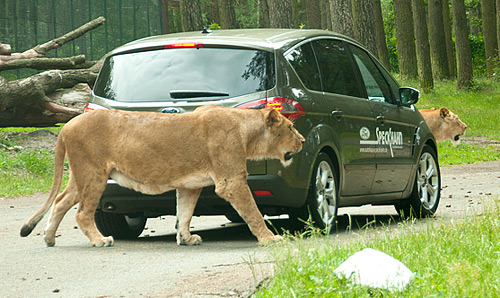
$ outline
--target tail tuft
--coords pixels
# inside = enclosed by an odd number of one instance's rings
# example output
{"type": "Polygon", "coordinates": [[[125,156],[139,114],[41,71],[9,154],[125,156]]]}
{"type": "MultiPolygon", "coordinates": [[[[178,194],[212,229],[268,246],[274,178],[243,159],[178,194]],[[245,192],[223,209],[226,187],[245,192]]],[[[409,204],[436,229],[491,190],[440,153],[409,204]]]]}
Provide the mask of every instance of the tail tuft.
{"type": "Polygon", "coordinates": [[[21,237],[26,237],[31,233],[34,228],[34,226],[30,226],[25,224],[21,229],[20,234],[21,237]]]}

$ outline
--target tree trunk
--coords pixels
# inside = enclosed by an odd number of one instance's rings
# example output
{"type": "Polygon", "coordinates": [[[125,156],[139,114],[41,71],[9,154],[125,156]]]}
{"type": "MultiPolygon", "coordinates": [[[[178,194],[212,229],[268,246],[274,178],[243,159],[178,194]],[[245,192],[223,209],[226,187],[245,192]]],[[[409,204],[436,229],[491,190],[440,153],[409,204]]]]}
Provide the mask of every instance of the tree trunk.
{"type": "Polygon", "coordinates": [[[218,2],[219,19],[221,28],[224,29],[232,29],[236,28],[236,20],[234,6],[234,0],[217,0],[218,2]]]}
{"type": "Polygon", "coordinates": [[[306,4],[307,24],[307,28],[312,29],[321,29],[321,15],[320,4],[320,0],[306,0],[306,4]]]}
{"type": "Polygon", "coordinates": [[[327,29],[333,31],[332,25],[332,21],[329,0],[320,0],[321,14],[321,28],[323,29],[327,29]]]}
{"type": "Polygon", "coordinates": [[[486,60],[487,72],[488,76],[492,76],[495,71],[495,61],[498,56],[498,48],[496,26],[495,0],[481,0],[481,5],[482,19],[484,42],[485,48],[486,60]]]}
{"type": "Polygon", "coordinates": [[[455,73],[455,58],[453,46],[452,34],[452,30],[450,17],[449,0],[443,0],[443,20],[445,39],[446,49],[448,61],[449,70],[449,74],[451,78],[455,78],[456,74],[455,73]]]}
{"type": "Polygon", "coordinates": [[[182,27],[184,32],[189,31],[202,31],[203,27],[201,9],[200,5],[200,1],[196,0],[180,0],[181,17],[182,23],[182,27]]]}
{"type": "Polygon", "coordinates": [[[468,37],[469,32],[467,24],[466,12],[464,0],[452,0],[453,22],[455,33],[455,40],[457,60],[457,89],[468,89],[472,87],[473,83],[472,57],[468,37]]]}
{"type": "Polygon", "coordinates": [[[373,55],[377,56],[377,51],[375,25],[373,14],[373,2],[364,0],[352,0],[352,9],[354,30],[354,34],[357,40],[367,48],[373,55]]]}
{"type": "Polygon", "coordinates": [[[496,22],[497,40],[499,50],[498,54],[500,60],[500,0],[496,0],[496,22]]]}
{"type": "Polygon", "coordinates": [[[378,58],[382,64],[386,69],[390,71],[391,69],[388,52],[385,33],[382,13],[380,0],[374,0],[373,7],[373,13],[375,25],[376,42],[378,58]]]}
{"type": "MultiPolygon", "coordinates": [[[[8,81],[0,77],[0,127],[17,126],[51,126],[57,123],[66,122],[81,113],[83,107],[90,96],[90,90],[82,92],[89,94],[87,97],[79,95],[81,103],[78,109],[62,105],[53,101],[50,97],[59,98],[53,94],[59,89],[66,88],[71,88],[77,84],[83,82],[92,85],[96,79],[99,67],[94,67],[90,69],[74,70],[53,70],[44,72],[27,78],[14,81],[8,81]]],[[[70,91],[66,90],[64,94],[71,97],[75,95],[75,90],[70,91]]],[[[71,105],[76,104],[71,99],[71,105]]]]}
{"type": "Polygon", "coordinates": [[[259,23],[261,28],[270,28],[270,24],[269,9],[268,0],[260,0],[260,10],[259,23]]]}
{"type": "Polygon", "coordinates": [[[397,46],[399,70],[400,75],[404,78],[413,79],[417,78],[417,64],[415,50],[414,30],[411,6],[411,2],[407,0],[394,0],[394,15],[396,27],[397,46]]]}
{"type": "Polygon", "coordinates": [[[168,11],[168,0],[161,0],[161,26],[162,24],[161,32],[162,34],[166,34],[171,33],[169,16],[168,11]]]}
{"type": "Polygon", "coordinates": [[[267,2],[269,6],[270,26],[272,28],[293,28],[292,7],[292,0],[272,0],[267,2]]]}
{"type": "Polygon", "coordinates": [[[330,0],[330,12],[332,24],[332,29],[333,31],[350,37],[355,39],[354,29],[351,0],[330,0]]]}
{"type": "Polygon", "coordinates": [[[420,81],[420,89],[425,92],[429,92],[433,87],[433,80],[430,56],[429,42],[428,37],[426,14],[424,0],[412,0],[412,4],[414,20],[416,43],[416,50],[418,66],[418,73],[420,81]]]}
{"type": "Polygon", "coordinates": [[[447,54],[446,49],[443,18],[442,0],[428,0],[429,27],[430,49],[432,66],[434,79],[438,80],[449,79],[450,77],[447,54]]]}

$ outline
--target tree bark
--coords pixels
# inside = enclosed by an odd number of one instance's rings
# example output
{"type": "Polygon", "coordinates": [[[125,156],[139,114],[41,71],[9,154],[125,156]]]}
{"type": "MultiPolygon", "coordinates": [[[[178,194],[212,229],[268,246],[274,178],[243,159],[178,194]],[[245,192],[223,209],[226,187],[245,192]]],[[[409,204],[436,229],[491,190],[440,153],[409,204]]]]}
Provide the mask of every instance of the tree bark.
{"type": "Polygon", "coordinates": [[[391,69],[388,52],[385,33],[382,13],[380,0],[373,0],[373,13],[375,25],[376,42],[377,48],[378,58],[382,64],[386,69],[390,71],[391,69]]]}
{"type": "Polygon", "coordinates": [[[321,14],[321,28],[323,29],[327,29],[333,31],[332,25],[332,21],[329,0],[320,0],[321,14]]]}
{"type": "Polygon", "coordinates": [[[373,2],[364,0],[352,0],[353,26],[354,24],[354,34],[357,40],[367,48],[373,55],[377,55],[377,47],[376,40],[375,23],[373,13],[373,2]]]}
{"type": "Polygon", "coordinates": [[[415,50],[414,30],[412,13],[411,8],[411,2],[407,0],[394,0],[394,15],[396,27],[397,46],[398,54],[399,73],[404,78],[413,79],[417,78],[417,64],[415,50]]]}
{"type": "Polygon", "coordinates": [[[261,28],[269,28],[270,26],[269,8],[268,1],[266,0],[260,0],[260,5],[259,10],[260,8],[259,23],[261,28]]]}
{"type": "Polygon", "coordinates": [[[443,0],[443,21],[445,38],[445,42],[448,61],[449,70],[449,74],[451,78],[455,78],[456,74],[455,65],[455,58],[453,46],[452,33],[452,29],[450,17],[450,11],[449,4],[448,0],[443,0]]]}
{"type": "Polygon", "coordinates": [[[333,31],[347,36],[355,39],[352,9],[351,0],[330,0],[330,12],[332,24],[332,29],[333,31]]]}
{"type": "MultiPolygon", "coordinates": [[[[4,79],[0,79],[0,122],[0,127],[15,126],[50,126],[62,122],[66,122],[83,111],[74,108],[63,106],[52,101],[49,96],[57,90],[65,88],[71,88],[82,81],[92,86],[97,76],[98,68],[90,68],[92,69],[66,70],[50,70],[27,78],[14,81],[8,81],[4,79]]],[[[72,91],[66,91],[68,94],[72,91]]],[[[86,93],[90,96],[90,92],[86,93]]]]}
{"type": "Polygon", "coordinates": [[[312,29],[321,29],[321,15],[320,4],[320,0],[306,0],[306,4],[307,24],[307,28],[312,29]]]}
{"type": "Polygon", "coordinates": [[[457,60],[457,89],[470,89],[473,85],[473,80],[472,57],[470,48],[468,35],[469,33],[467,22],[464,0],[452,0],[453,22],[455,33],[455,40],[457,60]]]}
{"type": "Polygon", "coordinates": [[[498,47],[496,27],[495,0],[481,0],[481,5],[482,19],[484,42],[485,48],[486,60],[487,72],[488,76],[492,76],[495,71],[495,61],[498,56],[498,47]]]}
{"type": "Polygon", "coordinates": [[[222,29],[232,29],[236,28],[236,20],[234,6],[234,1],[232,0],[217,0],[218,2],[218,6],[220,25],[222,29]]]}
{"type": "Polygon", "coordinates": [[[414,20],[416,43],[416,50],[418,67],[418,71],[420,82],[420,89],[425,92],[429,92],[433,87],[433,80],[430,56],[429,42],[428,37],[426,14],[424,0],[412,0],[412,4],[414,20]]]}
{"type": "Polygon", "coordinates": [[[200,1],[196,0],[180,0],[181,17],[182,23],[182,27],[184,32],[189,31],[202,31],[203,29],[202,15],[201,12],[200,1]]]}
{"type": "Polygon", "coordinates": [[[438,80],[449,79],[450,77],[447,54],[446,49],[443,19],[443,9],[442,0],[429,0],[428,3],[429,25],[430,51],[434,79],[438,80]]]}
{"type": "Polygon", "coordinates": [[[273,28],[293,28],[292,7],[292,0],[273,0],[268,2],[269,7],[270,27],[273,28]]]}

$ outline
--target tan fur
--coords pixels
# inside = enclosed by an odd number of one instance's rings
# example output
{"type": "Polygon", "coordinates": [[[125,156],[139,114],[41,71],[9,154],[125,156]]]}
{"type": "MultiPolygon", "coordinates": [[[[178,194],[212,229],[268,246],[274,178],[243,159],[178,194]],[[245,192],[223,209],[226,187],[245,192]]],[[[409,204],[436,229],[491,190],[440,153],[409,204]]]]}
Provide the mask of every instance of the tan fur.
{"type": "Polygon", "coordinates": [[[467,127],[466,124],[461,121],[458,116],[445,107],[439,109],[419,110],[430,129],[434,136],[437,142],[446,140],[450,140],[454,142],[458,141],[460,136],[464,135],[467,127]]]}
{"type": "Polygon", "coordinates": [[[107,180],[110,176],[121,185],[148,194],[159,194],[175,188],[177,192],[177,244],[193,245],[201,243],[201,238],[188,232],[193,212],[202,188],[214,184],[216,193],[229,202],[246,222],[260,243],[281,240],[268,229],[248,187],[246,163],[247,159],[280,159],[285,166],[291,162],[287,157],[301,150],[304,139],[295,129],[292,123],[278,112],[272,109],[258,110],[248,110],[205,105],[192,113],[180,114],[169,114],[99,110],[78,116],[65,125],[61,131],[56,145],[54,183],[50,194],[44,206],[28,220],[21,230],[21,236],[27,236],[53,204],[45,233],[45,243],[53,247],[57,228],[63,217],[72,206],[79,203],[76,219],[81,229],[94,246],[113,246],[113,238],[103,236],[95,226],[94,214],[102,193],[106,186],[107,180]],[[61,185],[65,155],[68,160],[70,175],[68,184],[62,193],[57,195],[61,185]]]}

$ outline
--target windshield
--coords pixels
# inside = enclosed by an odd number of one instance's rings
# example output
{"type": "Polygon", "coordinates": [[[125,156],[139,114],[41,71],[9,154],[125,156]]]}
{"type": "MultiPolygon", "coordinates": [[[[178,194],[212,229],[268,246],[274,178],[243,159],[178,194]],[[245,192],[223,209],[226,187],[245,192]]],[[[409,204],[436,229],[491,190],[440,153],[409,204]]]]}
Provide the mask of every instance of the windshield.
{"type": "Polygon", "coordinates": [[[248,49],[220,48],[203,48],[164,49],[122,54],[112,56],[107,58],[103,65],[94,89],[95,95],[124,102],[151,101],[202,100],[199,98],[207,98],[211,100],[238,96],[272,88],[274,84],[274,55],[270,52],[248,49]]]}

